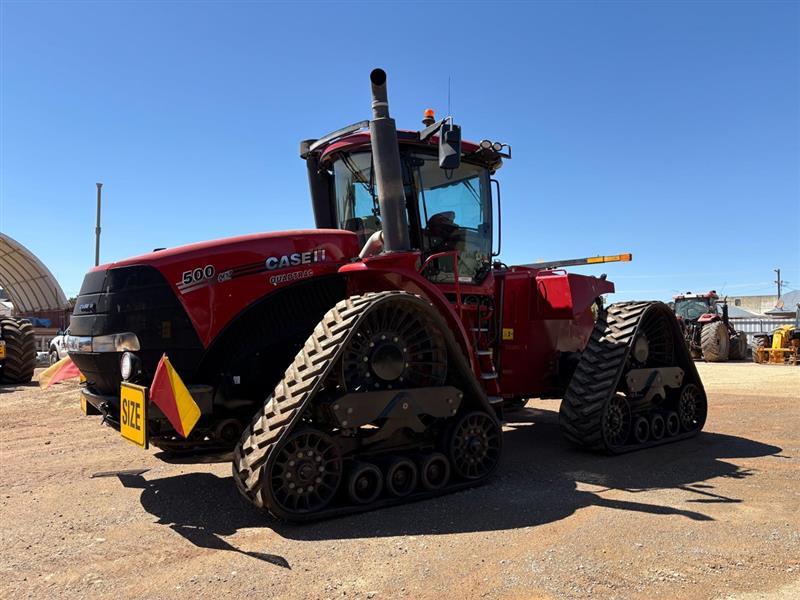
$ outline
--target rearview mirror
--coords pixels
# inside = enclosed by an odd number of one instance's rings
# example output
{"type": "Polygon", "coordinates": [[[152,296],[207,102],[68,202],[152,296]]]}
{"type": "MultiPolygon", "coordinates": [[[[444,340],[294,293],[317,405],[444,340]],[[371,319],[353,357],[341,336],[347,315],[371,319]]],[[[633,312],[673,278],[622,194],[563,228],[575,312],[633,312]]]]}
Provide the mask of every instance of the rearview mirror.
{"type": "Polygon", "coordinates": [[[460,167],[461,149],[461,128],[450,121],[442,124],[439,134],[439,168],[452,170],[460,167]]]}

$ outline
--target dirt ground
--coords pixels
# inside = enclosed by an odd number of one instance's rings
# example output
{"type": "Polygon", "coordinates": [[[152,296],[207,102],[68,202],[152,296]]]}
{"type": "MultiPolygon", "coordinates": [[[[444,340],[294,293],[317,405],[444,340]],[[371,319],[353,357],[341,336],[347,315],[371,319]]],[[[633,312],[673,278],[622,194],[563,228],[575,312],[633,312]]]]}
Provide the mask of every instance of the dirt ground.
{"type": "Polygon", "coordinates": [[[689,441],[613,458],[576,451],[558,437],[556,401],[533,401],[507,428],[504,460],[492,483],[479,488],[405,506],[303,526],[278,525],[239,498],[227,463],[171,465],[119,438],[116,432],[79,412],[77,384],[61,384],[43,391],[32,385],[0,388],[1,527],[0,594],[3,598],[175,598],[259,597],[264,598],[689,598],[784,599],[800,597],[800,368],[731,363],[698,365],[711,401],[705,433],[689,441]]]}

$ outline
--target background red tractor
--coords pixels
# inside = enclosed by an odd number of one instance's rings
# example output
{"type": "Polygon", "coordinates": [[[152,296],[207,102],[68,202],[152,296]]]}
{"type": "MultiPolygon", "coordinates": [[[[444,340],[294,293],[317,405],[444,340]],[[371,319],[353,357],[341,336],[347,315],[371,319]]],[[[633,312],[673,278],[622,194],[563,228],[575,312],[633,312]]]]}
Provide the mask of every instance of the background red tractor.
{"type": "Polygon", "coordinates": [[[70,326],[69,353],[88,381],[83,393],[86,412],[96,412],[129,439],[172,452],[233,451],[233,478],[244,497],[279,518],[297,521],[331,516],[429,497],[481,483],[496,469],[502,453],[502,413],[523,399],[561,397],[560,426],[568,440],[590,449],[619,453],[686,438],[702,430],[706,414],[706,396],[672,311],[661,302],[626,302],[601,309],[595,323],[591,308],[615,288],[606,278],[567,273],[561,266],[626,259],[618,256],[513,266],[500,262],[500,183],[493,177],[511,153],[505,143],[463,141],[454,120],[426,118],[423,131],[398,131],[389,115],[385,73],[378,68],[371,73],[373,117],[302,144],[317,229],[257,234],[162,250],[95,268],[86,275],[70,326]],[[164,387],[153,378],[164,353],[174,368],[169,381],[180,381],[199,409],[199,420],[187,431],[162,411],[164,387]]]}
{"type": "Polygon", "coordinates": [[[720,300],[715,290],[702,294],[693,294],[689,292],[674,297],[674,310],[684,333],[684,338],[693,358],[701,358],[708,362],[721,362],[729,360],[746,359],[748,347],[746,334],[735,330],[729,320],[727,302],[720,300]]]}

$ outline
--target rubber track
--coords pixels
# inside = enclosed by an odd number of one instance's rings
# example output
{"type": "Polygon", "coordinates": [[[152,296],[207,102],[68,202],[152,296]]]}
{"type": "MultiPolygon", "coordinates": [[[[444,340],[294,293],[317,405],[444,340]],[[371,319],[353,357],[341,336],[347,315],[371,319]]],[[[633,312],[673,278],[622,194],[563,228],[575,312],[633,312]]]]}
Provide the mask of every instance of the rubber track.
{"type": "MultiPolygon", "coordinates": [[[[572,442],[589,449],[617,453],[630,451],[680,440],[697,434],[699,430],[640,445],[632,444],[612,449],[607,447],[602,436],[602,424],[603,410],[608,400],[616,393],[636,331],[641,320],[650,308],[659,303],[653,302],[626,302],[612,304],[599,318],[568,387],[560,406],[559,423],[563,435],[572,442]]],[[[685,378],[700,384],[692,365],[685,373],[685,378]]],[[[680,348],[684,347],[682,337],[675,338],[680,341],[680,348]]]]}
{"type": "Polygon", "coordinates": [[[11,318],[2,318],[0,322],[0,328],[2,328],[2,338],[6,343],[6,356],[0,374],[0,381],[11,383],[28,383],[32,379],[36,363],[36,347],[35,336],[32,324],[28,321],[11,318]]]}

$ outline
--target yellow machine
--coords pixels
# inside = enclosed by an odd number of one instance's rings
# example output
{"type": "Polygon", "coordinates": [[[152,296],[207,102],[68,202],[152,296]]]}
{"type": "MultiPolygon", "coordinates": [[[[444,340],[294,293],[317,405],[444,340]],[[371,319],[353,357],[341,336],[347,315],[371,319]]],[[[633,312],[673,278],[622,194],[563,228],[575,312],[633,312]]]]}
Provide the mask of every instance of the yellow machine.
{"type": "Polygon", "coordinates": [[[785,325],[778,328],[768,335],[756,336],[753,357],[754,362],[759,363],[782,364],[786,363],[794,365],[798,365],[798,355],[800,355],[800,307],[797,313],[795,325],[785,325]]]}

